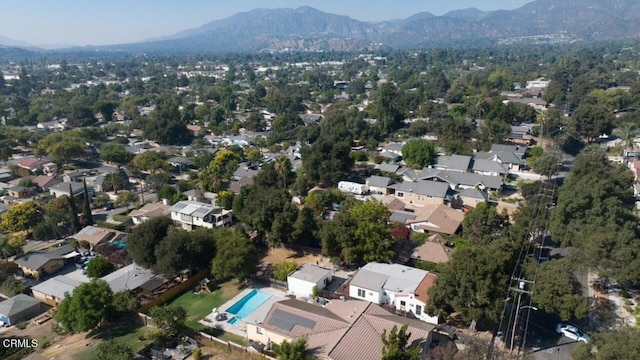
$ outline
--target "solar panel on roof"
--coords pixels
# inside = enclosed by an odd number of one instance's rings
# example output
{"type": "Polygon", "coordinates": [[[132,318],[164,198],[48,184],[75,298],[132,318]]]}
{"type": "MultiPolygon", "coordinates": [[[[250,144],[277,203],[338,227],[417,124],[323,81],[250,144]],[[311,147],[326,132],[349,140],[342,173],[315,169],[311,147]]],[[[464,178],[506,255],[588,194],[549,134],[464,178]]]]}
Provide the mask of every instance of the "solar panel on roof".
{"type": "Polygon", "coordinates": [[[316,325],[316,321],[297,315],[288,312],[280,309],[276,309],[269,320],[269,324],[277,327],[285,331],[290,332],[296,324],[304,327],[309,329],[313,329],[316,325]]]}

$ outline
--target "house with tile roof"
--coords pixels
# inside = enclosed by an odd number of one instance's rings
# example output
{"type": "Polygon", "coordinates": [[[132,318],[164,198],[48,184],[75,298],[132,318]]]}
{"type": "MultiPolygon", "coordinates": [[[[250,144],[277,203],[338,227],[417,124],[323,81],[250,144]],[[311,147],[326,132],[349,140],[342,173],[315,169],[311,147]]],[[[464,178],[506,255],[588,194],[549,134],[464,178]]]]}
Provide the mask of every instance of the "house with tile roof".
{"type": "Polygon", "coordinates": [[[454,252],[454,248],[452,243],[448,243],[440,234],[434,234],[427,239],[424,243],[414,249],[412,255],[412,259],[423,261],[435,264],[449,263],[454,252]]]}
{"type": "Polygon", "coordinates": [[[376,304],[357,300],[335,300],[324,306],[291,299],[274,303],[262,323],[247,323],[246,335],[251,340],[266,344],[274,343],[279,344],[285,341],[293,341],[302,337],[306,338],[308,349],[318,358],[338,360],[364,359],[371,360],[381,359],[383,346],[382,334],[391,330],[394,326],[400,327],[404,324],[408,324],[408,331],[411,335],[408,343],[422,348],[423,354],[427,352],[431,343],[434,326],[414,319],[405,318],[391,313],[376,304]]]}
{"type": "Polygon", "coordinates": [[[381,305],[389,304],[398,311],[410,313],[416,318],[429,323],[438,324],[438,316],[431,316],[425,312],[428,290],[434,283],[436,275],[423,270],[398,264],[391,264],[371,262],[362,267],[351,280],[349,284],[349,297],[367,301],[381,305]]]}
{"type": "Polygon", "coordinates": [[[134,225],[138,225],[153,218],[161,217],[166,216],[170,216],[171,212],[171,206],[170,206],[164,202],[158,202],[154,203],[148,203],[138,209],[132,211],[129,215],[133,221],[134,225]]]}

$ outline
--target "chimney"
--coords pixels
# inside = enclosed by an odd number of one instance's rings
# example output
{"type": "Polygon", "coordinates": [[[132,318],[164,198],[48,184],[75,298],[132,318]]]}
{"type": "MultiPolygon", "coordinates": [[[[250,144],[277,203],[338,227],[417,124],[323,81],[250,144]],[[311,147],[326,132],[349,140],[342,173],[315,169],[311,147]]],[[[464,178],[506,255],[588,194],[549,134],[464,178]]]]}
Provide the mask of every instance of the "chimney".
{"type": "Polygon", "coordinates": [[[168,205],[168,200],[165,198],[162,199],[162,204],[164,205],[168,205]]]}

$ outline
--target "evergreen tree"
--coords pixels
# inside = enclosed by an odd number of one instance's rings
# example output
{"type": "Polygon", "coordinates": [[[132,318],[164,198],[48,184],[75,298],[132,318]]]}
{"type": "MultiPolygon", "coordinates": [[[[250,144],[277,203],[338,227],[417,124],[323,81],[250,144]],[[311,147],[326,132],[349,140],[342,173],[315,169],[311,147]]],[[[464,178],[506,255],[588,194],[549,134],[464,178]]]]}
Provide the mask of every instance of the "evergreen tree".
{"type": "Polygon", "coordinates": [[[84,192],[84,216],[86,220],[87,225],[93,225],[94,223],[91,209],[90,205],[90,201],[87,188],[86,179],[83,180],[84,192]]]}
{"type": "Polygon", "coordinates": [[[72,225],[74,233],[80,231],[82,227],[78,216],[78,213],[74,198],[73,197],[73,192],[71,184],[69,184],[69,190],[70,196],[68,197],[69,205],[71,211],[72,219],[72,225]]]}

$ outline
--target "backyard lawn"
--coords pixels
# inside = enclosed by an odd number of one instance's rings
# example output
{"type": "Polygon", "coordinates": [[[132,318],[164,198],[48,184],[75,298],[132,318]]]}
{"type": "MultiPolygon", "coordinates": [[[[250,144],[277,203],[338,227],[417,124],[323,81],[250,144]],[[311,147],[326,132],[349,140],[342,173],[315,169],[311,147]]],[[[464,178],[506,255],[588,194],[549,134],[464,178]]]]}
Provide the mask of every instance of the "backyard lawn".
{"type": "Polygon", "coordinates": [[[239,293],[242,289],[237,281],[232,281],[223,284],[217,289],[211,293],[200,293],[196,294],[191,291],[187,292],[175,299],[172,303],[183,306],[187,311],[187,318],[186,325],[191,328],[197,330],[202,330],[206,328],[198,322],[211,313],[214,307],[219,307],[239,293]]]}

